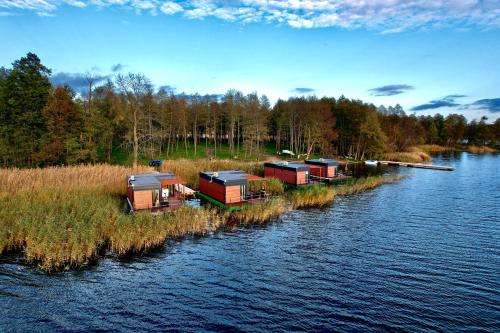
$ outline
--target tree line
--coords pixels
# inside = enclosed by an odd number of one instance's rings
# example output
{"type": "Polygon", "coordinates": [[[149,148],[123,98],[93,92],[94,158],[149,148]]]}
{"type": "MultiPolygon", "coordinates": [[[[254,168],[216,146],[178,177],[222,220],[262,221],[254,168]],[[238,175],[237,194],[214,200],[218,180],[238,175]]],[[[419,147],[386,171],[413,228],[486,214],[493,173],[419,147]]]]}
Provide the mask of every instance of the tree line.
{"type": "Polygon", "coordinates": [[[29,53],[12,64],[12,68],[0,68],[0,153],[2,165],[24,167],[84,163],[110,162],[115,151],[131,152],[135,165],[141,155],[149,158],[168,157],[181,149],[187,155],[208,149],[215,158],[222,147],[229,150],[232,156],[238,158],[261,157],[265,146],[272,146],[274,151],[289,150],[305,156],[314,154],[350,156],[359,159],[374,157],[386,151],[402,151],[413,145],[428,143],[452,146],[464,143],[484,145],[499,143],[500,121],[488,125],[486,118],[469,122],[459,114],[427,116],[406,115],[401,106],[379,107],[357,100],[345,98],[292,97],[287,100],[279,100],[273,107],[265,95],[260,96],[256,93],[246,94],[236,90],[230,90],[221,96],[176,94],[171,90],[162,88],[157,91],[145,75],[131,73],[118,76],[101,84],[91,73],[86,74],[87,89],[77,94],[68,86],[53,86],[50,81],[51,70],[43,65],[37,55],[29,53]]]}

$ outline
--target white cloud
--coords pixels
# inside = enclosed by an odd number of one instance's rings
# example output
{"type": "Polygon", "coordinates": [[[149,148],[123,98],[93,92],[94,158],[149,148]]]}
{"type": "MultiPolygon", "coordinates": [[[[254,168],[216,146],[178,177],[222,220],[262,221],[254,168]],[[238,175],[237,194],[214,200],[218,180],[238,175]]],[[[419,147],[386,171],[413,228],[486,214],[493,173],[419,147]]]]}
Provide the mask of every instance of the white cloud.
{"type": "Polygon", "coordinates": [[[87,6],[83,1],[75,0],[67,0],[64,2],[72,6],[80,8],[83,8],[87,6]]]}
{"type": "Polygon", "coordinates": [[[433,29],[441,27],[454,27],[463,29],[474,26],[490,29],[500,28],[500,1],[496,0],[186,0],[172,1],[150,0],[0,0],[0,8],[11,10],[30,10],[41,14],[54,14],[63,3],[77,7],[95,6],[100,7],[121,7],[125,9],[134,9],[139,13],[146,10],[155,15],[158,10],[168,15],[179,13],[190,19],[202,19],[208,17],[214,17],[224,21],[245,23],[256,22],[283,24],[298,28],[339,27],[349,29],[364,28],[387,33],[395,33],[411,29],[433,29]]]}
{"type": "Polygon", "coordinates": [[[176,13],[180,12],[184,10],[182,6],[172,1],[167,1],[162,4],[160,8],[161,12],[168,15],[172,15],[176,13]]]}

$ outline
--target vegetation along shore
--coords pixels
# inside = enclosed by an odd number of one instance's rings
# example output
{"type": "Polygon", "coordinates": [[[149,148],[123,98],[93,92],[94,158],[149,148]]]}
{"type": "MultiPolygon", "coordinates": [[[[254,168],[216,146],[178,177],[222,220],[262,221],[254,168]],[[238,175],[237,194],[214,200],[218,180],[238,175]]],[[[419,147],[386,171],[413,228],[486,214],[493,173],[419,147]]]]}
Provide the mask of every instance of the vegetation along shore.
{"type": "MultiPolygon", "coordinates": [[[[22,251],[29,262],[35,262],[48,271],[81,266],[98,257],[99,251],[109,251],[118,255],[143,251],[162,245],[167,238],[204,234],[236,224],[261,223],[277,217],[291,209],[327,206],[338,196],[366,190],[394,180],[398,177],[372,177],[357,180],[343,187],[330,188],[325,186],[287,192],[278,180],[265,180],[265,186],[272,199],[261,205],[256,205],[231,214],[204,207],[184,207],[170,214],[152,215],[148,213],[126,214],[125,208],[126,174],[156,171],[145,166],[149,160],[166,160],[157,170],[173,172],[196,191],[199,171],[240,170],[256,175],[263,175],[262,161],[279,158],[303,159],[334,155],[354,162],[370,158],[416,162],[428,161],[431,153],[460,149],[481,153],[497,151],[500,140],[500,120],[491,123],[485,118],[469,121],[459,114],[425,116],[407,115],[401,106],[379,106],[346,97],[294,97],[271,104],[265,95],[247,94],[234,90],[218,95],[185,94],[164,88],[156,89],[144,75],[135,73],[119,74],[103,82],[89,72],[86,78],[88,90],[75,92],[68,87],[51,84],[51,72],[34,52],[14,61],[10,68],[0,67],[0,166],[0,248],[0,253],[7,251],[22,251]]],[[[258,188],[263,184],[253,183],[258,188]]]]}
{"type": "MultiPolygon", "coordinates": [[[[146,167],[134,169],[128,167],[105,165],[53,167],[41,169],[0,169],[0,252],[21,251],[28,262],[36,263],[48,272],[83,266],[96,259],[103,250],[118,256],[145,251],[162,245],[167,239],[195,235],[202,235],[221,229],[241,224],[246,225],[266,222],[278,217],[292,209],[307,207],[320,207],[330,204],[337,195],[347,195],[372,188],[384,183],[395,180],[399,177],[371,177],[360,179],[345,187],[314,187],[284,193],[282,185],[273,180],[275,197],[263,204],[250,206],[238,212],[230,214],[208,207],[183,207],[170,213],[153,215],[148,213],[127,214],[124,203],[126,192],[125,176],[132,173],[153,171],[146,167]]],[[[177,164],[191,187],[196,187],[196,183],[191,176],[214,162],[221,169],[231,169],[238,167],[258,173],[262,167],[260,163],[225,161],[190,161],[191,168],[181,169],[187,162],[182,160],[169,162],[172,168],[177,164]]]]}

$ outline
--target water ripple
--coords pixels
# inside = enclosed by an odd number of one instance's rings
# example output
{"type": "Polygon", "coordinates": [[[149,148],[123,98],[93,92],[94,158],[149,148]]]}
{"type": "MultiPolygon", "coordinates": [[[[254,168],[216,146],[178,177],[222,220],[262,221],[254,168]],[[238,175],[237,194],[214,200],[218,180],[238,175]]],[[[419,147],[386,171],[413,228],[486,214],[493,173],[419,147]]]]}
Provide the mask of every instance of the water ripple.
{"type": "Polygon", "coordinates": [[[500,311],[500,181],[498,175],[499,155],[474,156],[461,154],[442,157],[436,163],[455,165],[456,172],[446,173],[426,170],[388,169],[389,172],[410,173],[413,177],[362,194],[339,198],[329,208],[295,211],[268,225],[215,233],[207,237],[169,241],[164,248],[152,254],[118,259],[106,256],[95,266],[82,271],[47,275],[25,264],[16,256],[0,257],[0,331],[108,331],[125,332],[148,331],[251,331],[430,332],[500,331],[500,311]]]}

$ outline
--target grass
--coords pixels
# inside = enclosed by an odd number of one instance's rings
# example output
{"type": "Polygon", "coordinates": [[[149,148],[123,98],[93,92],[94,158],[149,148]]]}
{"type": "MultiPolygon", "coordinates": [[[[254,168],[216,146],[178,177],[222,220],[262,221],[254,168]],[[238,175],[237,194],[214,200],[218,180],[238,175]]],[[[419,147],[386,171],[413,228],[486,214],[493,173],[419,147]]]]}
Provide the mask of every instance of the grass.
{"type": "MultiPolygon", "coordinates": [[[[217,147],[211,142],[206,145],[204,141],[199,142],[195,153],[195,151],[193,142],[189,141],[186,149],[183,142],[175,149],[167,154],[165,152],[153,154],[153,156],[147,153],[139,153],[139,162],[146,165],[151,159],[170,160],[188,159],[192,160],[212,158],[217,159],[230,159],[242,161],[256,161],[267,155],[276,155],[276,150],[273,143],[268,143],[262,146],[260,156],[252,155],[245,155],[245,151],[243,146],[240,146],[240,150],[235,149],[232,153],[227,143],[217,145],[217,147]]],[[[124,165],[132,165],[133,160],[132,151],[117,148],[113,150],[110,163],[124,165]]]]}
{"type": "Polygon", "coordinates": [[[466,151],[470,153],[476,154],[493,153],[498,151],[488,146],[478,146],[474,145],[456,146],[452,147],[448,146],[443,146],[435,144],[425,144],[423,145],[418,145],[414,147],[410,147],[407,151],[403,152],[394,152],[383,154],[380,158],[382,159],[396,161],[416,163],[425,162],[431,160],[430,154],[434,154],[438,153],[458,151],[466,151]]]}
{"type": "Polygon", "coordinates": [[[335,194],[332,188],[325,186],[311,186],[306,188],[300,189],[293,191],[288,195],[288,199],[294,209],[302,208],[315,207],[323,207],[328,205],[334,200],[335,194]]]}
{"type": "Polygon", "coordinates": [[[492,153],[496,152],[498,151],[494,149],[487,146],[477,146],[471,145],[473,146],[467,146],[466,149],[469,153],[477,154],[492,153]]]}
{"type": "Polygon", "coordinates": [[[391,183],[399,180],[405,177],[404,176],[398,175],[393,175],[389,176],[372,176],[364,178],[360,178],[355,180],[348,186],[343,186],[334,188],[333,191],[335,196],[344,196],[362,192],[370,190],[375,188],[381,185],[391,183]]]}
{"type": "Polygon", "coordinates": [[[417,147],[410,147],[407,151],[401,152],[391,152],[382,154],[379,158],[380,160],[397,161],[401,162],[418,163],[429,161],[433,158],[425,151],[417,147]]]}
{"type": "Polygon", "coordinates": [[[256,193],[262,189],[263,187],[267,193],[268,194],[274,196],[283,194],[285,190],[285,187],[283,183],[279,179],[275,178],[266,178],[262,180],[253,181],[249,182],[249,187],[250,191],[256,193]]]}
{"type": "Polygon", "coordinates": [[[240,223],[244,224],[248,224],[263,223],[275,218],[277,218],[284,214],[288,210],[288,206],[284,198],[278,197],[270,200],[264,203],[254,205],[250,205],[245,207],[238,212],[232,214],[229,218],[231,220],[235,220],[240,223]]]}
{"type": "MultiPolygon", "coordinates": [[[[366,190],[397,179],[386,177],[373,177],[357,181],[352,185],[332,189],[326,186],[307,188],[283,194],[283,184],[275,179],[265,180],[264,186],[274,198],[265,203],[246,207],[238,212],[230,214],[209,208],[184,207],[171,213],[153,215],[146,211],[131,215],[125,212],[126,175],[138,172],[149,172],[150,168],[142,167],[135,170],[121,166],[99,165],[84,165],[41,169],[0,169],[0,253],[8,251],[21,251],[28,262],[36,263],[45,271],[55,271],[83,266],[95,260],[105,250],[118,256],[145,251],[163,245],[166,239],[205,234],[235,223],[247,224],[261,223],[280,216],[292,208],[325,206],[331,203],[336,195],[344,195],[366,190]]],[[[163,165],[188,180],[190,185],[197,184],[197,171],[202,170],[242,169],[248,172],[257,173],[263,168],[259,163],[232,161],[211,161],[203,159],[195,161],[181,160],[163,165]]]]}
{"type": "Polygon", "coordinates": [[[448,152],[453,151],[456,149],[455,148],[443,146],[435,144],[424,144],[422,145],[417,145],[416,148],[427,153],[427,154],[431,154],[443,152],[448,152]]]}

